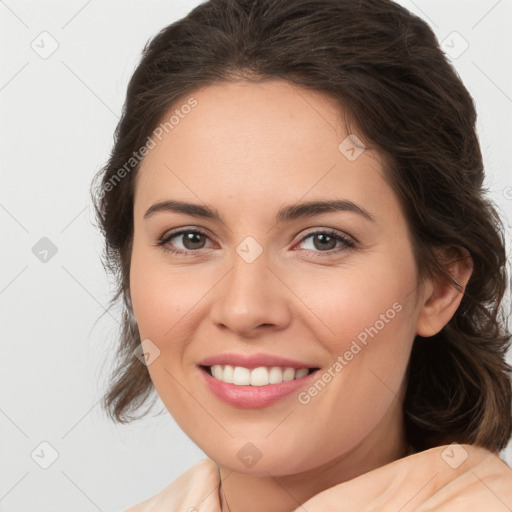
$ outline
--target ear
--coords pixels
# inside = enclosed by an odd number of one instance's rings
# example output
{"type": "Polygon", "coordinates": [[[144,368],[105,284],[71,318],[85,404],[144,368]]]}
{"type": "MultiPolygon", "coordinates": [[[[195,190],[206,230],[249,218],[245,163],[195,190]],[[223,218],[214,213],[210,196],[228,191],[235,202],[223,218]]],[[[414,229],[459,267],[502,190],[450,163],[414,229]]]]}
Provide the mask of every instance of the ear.
{"type": "Polygon", "coordinates": [[[419,313],[417,327],[417,334],[423,337],[429,337],[435,335],[448,323],[455,313],[462,299],[465,289],[473,270],[473,261],[468,251],[463,248],[458,247],[441,250],[440,259],[443,265],[461,287],[460,292],[447,280],[441,276],[430,279],[425,283],[421,309],[419,313]]]}

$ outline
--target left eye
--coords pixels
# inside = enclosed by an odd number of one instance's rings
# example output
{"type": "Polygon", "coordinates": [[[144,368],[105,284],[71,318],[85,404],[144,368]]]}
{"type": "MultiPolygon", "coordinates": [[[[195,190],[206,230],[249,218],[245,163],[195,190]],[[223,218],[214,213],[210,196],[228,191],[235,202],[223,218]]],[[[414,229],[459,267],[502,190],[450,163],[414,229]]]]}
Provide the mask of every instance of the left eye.
{"type": "MultiPolygon", "coordinates": [[[[312,240],[313,250],[316,250],[320,252],[338,252],[336,249],[336,245],[339,241],[342,246],[353,248],[355,245],[352,241],[336,232],[330,231],[317,231],[309,234],[302,238],[301,243],[311,238],[312,240]]],[[[310,248],[305,250],[311,250],[310,248]]]]}

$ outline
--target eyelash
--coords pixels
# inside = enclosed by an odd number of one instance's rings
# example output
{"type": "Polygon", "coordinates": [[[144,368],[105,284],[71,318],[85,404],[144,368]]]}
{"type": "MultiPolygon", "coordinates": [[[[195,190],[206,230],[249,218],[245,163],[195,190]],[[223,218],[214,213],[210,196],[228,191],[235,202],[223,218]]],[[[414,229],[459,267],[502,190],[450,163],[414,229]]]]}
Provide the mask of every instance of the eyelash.
{"type": "MultiPolygon", "coordinates": [[[[347,247],[343,248],[331,249],[327,251],[318,251],[306,249],[306,252],[317,254],[321,257],[326,256],[331,256],[344,250],[356,248],[356,243],[352,240],[331,229],[325,229],[307,233],[299,242],[299,244],[304,242],[306,239],[319,234],[327,235],[343,243],[347,247]]],[[[187,233],[199,234],[209,238],[205,232],[197,229],[183,229],[176,232],[173,232],[159,239],[156,245],[161,247],[164,251],[189,257],[190,256],[194,256],[202,249],[184,251],[172,248],[168,243],[174,238],[187,233]]]]}

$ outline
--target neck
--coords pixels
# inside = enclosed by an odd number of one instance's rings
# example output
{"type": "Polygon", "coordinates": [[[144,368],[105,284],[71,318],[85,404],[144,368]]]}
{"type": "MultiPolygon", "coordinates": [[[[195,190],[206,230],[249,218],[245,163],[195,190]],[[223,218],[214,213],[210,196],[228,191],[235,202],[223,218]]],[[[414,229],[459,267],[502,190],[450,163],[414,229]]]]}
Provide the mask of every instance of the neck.
{"type": "Polygon", "coordinates": [[[384,438],[380,435],[371,435],[349,452],[330,460],[321,466],[301,473],[281,476],[255,476],[250,474],[233,472],[226,468],[219,467],[219,475],[221,482],[219,494],[223,512],[292,512],[309,499],[326,489],[349,480],[408,455],[408,448],[401,429],[393,435],[389,435],[384,438]]]}

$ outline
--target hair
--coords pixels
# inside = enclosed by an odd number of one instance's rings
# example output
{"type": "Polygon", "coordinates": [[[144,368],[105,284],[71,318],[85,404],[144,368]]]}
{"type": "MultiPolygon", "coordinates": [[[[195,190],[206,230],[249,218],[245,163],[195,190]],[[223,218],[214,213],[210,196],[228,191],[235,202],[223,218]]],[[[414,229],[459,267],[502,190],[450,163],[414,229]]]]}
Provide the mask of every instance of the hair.
{"type": "Polygon", "coordinates": [[[505,361],[511,337],[500,305],[506,288],[506,256],[503,226],[492,202],[485,197],[483,160],[476,131],[476,110],[471,96],[441,50],[433,32],[424,21],[390,0],[210,0],[195,7],[187,16],[161,30],[143,49],[142,57],[129,82],[125,102],[108,162],[94,178],[91,191],[99,226],[105,238],[103,265],[115,278],[117,289],[110,306],[122,299],[123,314],[114,370],[101,405],[113,420],[125,423],[140,417],[135,414],[154,390],[147,368],[133,355],[141,342],[129,299],[129,274],[133,235],[133,209],[135,181],[140,162],[132,156],[144,145],[170,109],[199,88],[221,82],[241,80],[260,81],[278,79],[323,93],[336,100],[346,119],[354,123],[367,148],[371,145],[385,160],[385,176],[396,194],[409,228],[420,288],[427,277],[442,277],[464,294],[455,314],[439,333],[428,338],[415,337],[407,371],[403,411],[406,440],[415,452],[453,442],[474,444],[496,451],[503,449],[511,436],[511,369],[505,361]],[[473,258],[473,270],[465,290],[454,280],[444,255],[473,258]]]}

